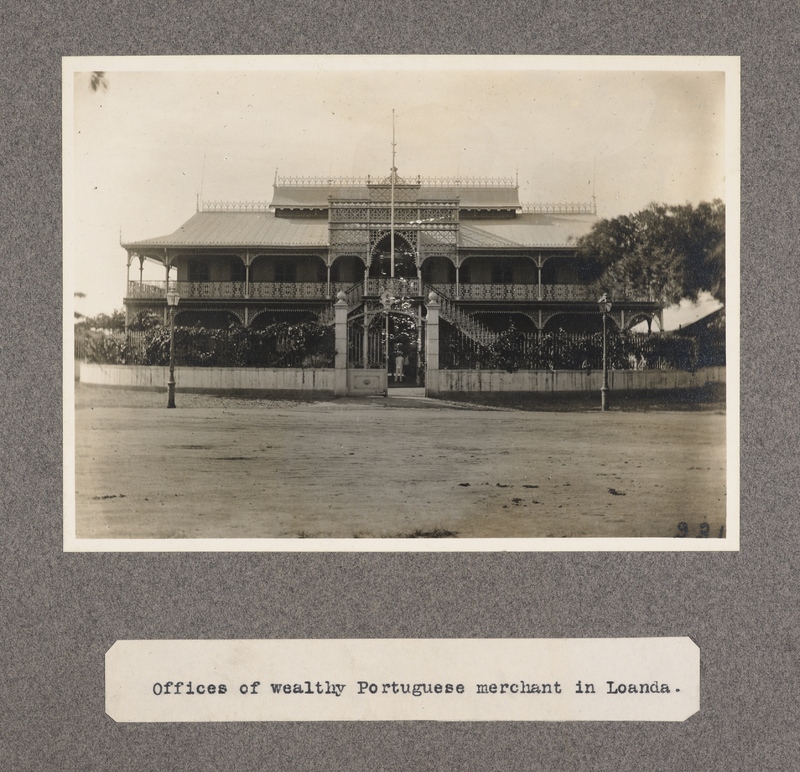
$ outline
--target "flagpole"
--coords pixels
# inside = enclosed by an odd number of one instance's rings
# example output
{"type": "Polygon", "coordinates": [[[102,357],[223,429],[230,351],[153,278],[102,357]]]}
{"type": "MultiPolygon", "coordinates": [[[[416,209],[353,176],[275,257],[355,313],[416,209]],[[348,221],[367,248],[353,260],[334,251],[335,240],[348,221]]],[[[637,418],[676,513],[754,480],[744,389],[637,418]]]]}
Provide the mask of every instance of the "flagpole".
{"type": "Polygon", "coordinates": [[[392,115],[392,157],[391,180],[390,223],[390,275],[392,279],[395,277],[395,208],[394,204],[395,188],[395,175],[396,171],[395,164],[395,152],[396,147],[395,136],[395,112],[393,108],[392,115]]]}

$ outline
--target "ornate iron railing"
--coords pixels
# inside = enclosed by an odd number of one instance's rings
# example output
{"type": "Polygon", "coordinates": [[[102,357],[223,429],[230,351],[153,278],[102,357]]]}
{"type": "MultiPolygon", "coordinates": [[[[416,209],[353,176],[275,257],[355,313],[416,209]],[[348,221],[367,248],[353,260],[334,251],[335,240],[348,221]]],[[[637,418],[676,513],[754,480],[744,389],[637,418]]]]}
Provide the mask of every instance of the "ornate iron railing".
{"type": "Polygon", "coordinates": [[[498,336],[490,330],[470,315],[459,308],[447,295],[436,288],[442,285],[425,285],[425,291],[435,295],[440,305],[440,315],[474,341],[482,346],[490,346],[498,336]]]}
{"type": "MultiPolygon", "coordinates": [[[[590,285],[568,284],[544,284],[540,286],[536,284],[460,284],[457,291],[456,284],[434,284],[433,286],[438,290],[452,299],[475,301],[554,301],[593,302],[597,300],[598,291],[590,285]]],[[[643,293],[628,292],[624,294],[615,295],[615,299],[636,302],[652,302],[652,298],[643,293]]]]}
{"type": "Polygon", "coordinates": [[[573,214],[592,215],[596,214],[596,206],[592,203],[586,203],[561,202],[557,203],[526,203],[521,206],[519,211],[523,213],[540,214],[573,214]]]}
{"type": "Polygon", "coordinates": [[[166,288],[166,283],[163,281],[148,281],[144,282],[132,281],[128,281],[128,287],[127,298],[165,298],[166,288]]]}
{"type": "Polygon", "coordinates": [[[352,285],[348,284],[337,283],[331,285],[331,300],[332,304],[321,311],[318,318],[321,324],[330,325],[334,323],[335,317],[335,312],[333,304],[337,301],[337,296],[340,291],[344,291],[349,313],[360,305],[363,297],[363,281],[352,285]]]}
{"type": "MultiPolygon", "coordinates": [[[[275,178],[275,186],[280,187],[353,187],[369,185],[390,185],[390,177],[374,177],[369,175],[365,177],[355,176],[351,177],[343,176],[332,177],[316,176],[284,176],[275,178]]],[[[396,185],[417,185],[429,187],[509,187],[513,188],[517,186],[516,180],[511,177],[420,177],[402,177],[396,176],[396,185]]]]}
{"type": "Polygon", "coordinates": [[[256,299],[300,299],[323,300],[327,298],[327,282],[251,282],[249,289],[249,297],[256,299]]]}
{"type": "MultiPolygon", "coordinates": [[[[276,299],[325,300],[328,296],[328,287],[326,282],[250,282],[248,294],[245,282],[203,282],[169,281],[169,287],[177,291],[181,298],[194,299],[276,299]]],[[[166,298],[166,281],[150,281],[141,283],[131,280],[128,284],[128,298],[166,298]]],[[[349,284],[331,284],[332,297],[341,288],[349,288],[349,284]]]]}
{"type": "Polygon", "coordinates": [[[535,301],[539,299],[539,285],[535,284],[461,284],[457,287],[452,284],[438,284],[432,285],[438,290],[452,299],[469,300],[507,301],[511,300],[520,301],[535,301]]]}
{"type": "Polygon", "coordinates": [[[176,281],[170,283],[170,288],[178,292],[181,298],[245,299],[245,282],[198,282],[176,281]]]}
{"type": "Polygon", "coordinates": [[[317,176],[285,176],[281,177],[275,176],[275,187],[325,187],[329,186],[344,187],[353,187],[366,186],[369,182],[370,177],[364,177],[354,176],[350,177],[344,176],[331,177],[317,176]]]}
{"type": "MultiPolygon", "coordinates": [[[[592,286],[573,284],[544,284],[540,286],[536,284],[460,284],[457,290],[455,283],[430,285],[440,294],[451,300],[474,301],[556,301],[591,302],[597,301],[597,291],[592,286]]],[[[331,283],[329,296],[326,282],[250,282],[249,287],[249,299],[270,299],[335,300],[338,291],[343,290],[348,293],[348,305],[351,310],[361,302],[363,283],[331,283]]],[[[170,281],[170,287],[176,289],[182,298],[227,299],[246,299],[245,282],[200,282],[170,281]]],[[[416,279],[367,278],[366,295],[378,296],[387,291],[395,297],[426,295],[416,279]]],[[[164,298],[167,284],[163,281],[128,282],[128,298],[164,298]]],[[[614,296],[617,301],[652,302],[652,298],[645,293],[628,292],[614,296]]]]}
{"type": "Polygon", "coordinates": [[[202,201],[199,205],[199,211],[204,212],[264,212],[269,211],[270,203],[266,201],[202,201]]]}
{"type": "Polygon", "coordinates": [[[418,279],[393,278],[366,278],[365,294],[372,296],[379,296],[387,292],[396,298],[420,296],[422,293],[418,279]]]}
{"type": "Polygon", "coordinates": [[[515,179],[510,177],[417,177],[418,184],[428,187],[500,187],[513,188],[517,187],[515,179]]]}

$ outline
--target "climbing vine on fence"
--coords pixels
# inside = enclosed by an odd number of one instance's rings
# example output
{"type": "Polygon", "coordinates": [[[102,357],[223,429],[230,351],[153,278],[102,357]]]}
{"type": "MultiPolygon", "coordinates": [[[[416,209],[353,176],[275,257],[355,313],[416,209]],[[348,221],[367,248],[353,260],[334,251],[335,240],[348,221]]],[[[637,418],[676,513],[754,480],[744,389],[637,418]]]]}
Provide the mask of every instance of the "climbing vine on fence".
{"type": "MultiPolygon", "coordinates": [[[[197,327],[175,327],[175,361],[177,366],[211,367],[332,367],[334,357],[334,329],[312,321],[295,324],[278,323],[259,331],[238,326],[220,330],[197,327]]],[[[142,331],[132,331],[89,339],[83,344],[86,361],[104,364],[168,365],[170,353],[170,331],[168,327],[158,326],[142,331]]]]}
{"type": "MultiPolygon", "coordinates": [[[[442,324],[440,328],[440,366],[444,369],[480,369],[513,371],[522,370],[598,370],[602,368],[603,352],[603,333],[552,333],[524,332],[512,327],[499,335],[491,345],[485,347],[450,325],[442,324]]],[[[699,342],[694,338],[671,335],[653,335],[614,331],[607,336],[607,364],[610,369],[675,369],[692,371],[704,366],[725,364],[724,338],[718,343],[708,340],[699,342]]]]}

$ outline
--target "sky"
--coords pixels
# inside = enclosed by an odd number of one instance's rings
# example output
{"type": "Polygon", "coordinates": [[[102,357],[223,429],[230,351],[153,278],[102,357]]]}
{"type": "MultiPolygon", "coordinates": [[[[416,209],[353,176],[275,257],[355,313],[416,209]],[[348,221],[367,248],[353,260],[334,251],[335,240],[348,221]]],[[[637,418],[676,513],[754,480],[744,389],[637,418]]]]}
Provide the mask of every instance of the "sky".
{"type": "MultiPolygon", "coordinates": [[[[442,176],[518,177],[521,202],[590,202],[594,192],[599,217],[612,217],[637,211],[651,202],[677,204],[726,199],[725,74],[715,69],[684,69],[696,60],[687,62],[636,60],[633,67],[607,60],[546,60],[533,57],[325,57],[237,59],[158,59],[109,58],[66,60],[64,127],[66,268],[73,292],[84,292],[75,309],[89,316],[123,307],[127,257],[119,242],[171,234],[196,211],[197,200],[271,200],[274,174],[290,176],[387,176],[392,163],[392,114],[395,110],[396,161],[399,177],[442,176]],[[94,91],[89,87],[91,70],[104,70],[107,87],[94,91]]],[[[701,311],[684,308],[678,317],[686,324],[701,311]]],[[[145,267],[146,277],[163,279],[163,269],[145,267]]]]}

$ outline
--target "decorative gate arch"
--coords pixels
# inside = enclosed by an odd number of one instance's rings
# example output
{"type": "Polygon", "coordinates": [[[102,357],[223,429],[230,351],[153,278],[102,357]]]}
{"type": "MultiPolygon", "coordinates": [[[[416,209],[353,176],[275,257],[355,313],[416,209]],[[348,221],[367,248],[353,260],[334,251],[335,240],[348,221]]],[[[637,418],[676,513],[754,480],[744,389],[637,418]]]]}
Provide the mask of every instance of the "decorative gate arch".
{"type": "Polygon", "coordinates": [[[391,376],[394,384],[424,385],[425,354],[424,317],[419,306],[403,303],[409,308],[384,308],[381,303],[368,302],[362,311],[349,318],[347,324],[347,390],[349,395],[387,395],[391,376]],[[402,374],[399,372],[402,360],[402,374]]]}

